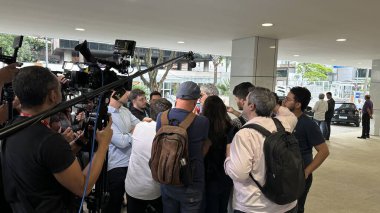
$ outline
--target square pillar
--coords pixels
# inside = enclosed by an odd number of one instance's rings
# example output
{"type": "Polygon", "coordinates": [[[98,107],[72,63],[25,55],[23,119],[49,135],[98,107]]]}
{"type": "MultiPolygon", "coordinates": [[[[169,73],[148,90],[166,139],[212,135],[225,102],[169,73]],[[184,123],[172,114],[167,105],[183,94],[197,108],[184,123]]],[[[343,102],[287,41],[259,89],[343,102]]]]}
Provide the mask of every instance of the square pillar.
{"type": "Polygon", "coordinates": [[[231,90],[230,99],[230,106],[236,108],[236,106],[232,92],[233,88],[240,83],[250,81],[254,86],[264,87],[274,91],[276,83],[277,58],[278,40],[269,38],[259,37],[249,37],[233,40],[232,43],[231,66],[231,71],[230,86],[231,90]]]}

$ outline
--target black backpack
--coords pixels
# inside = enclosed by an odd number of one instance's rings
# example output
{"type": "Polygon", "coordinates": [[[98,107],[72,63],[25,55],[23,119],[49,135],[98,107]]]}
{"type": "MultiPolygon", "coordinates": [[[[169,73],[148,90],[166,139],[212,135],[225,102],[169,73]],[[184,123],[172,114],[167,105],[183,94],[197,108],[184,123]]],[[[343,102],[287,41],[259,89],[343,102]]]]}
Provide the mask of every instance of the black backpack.
{"type": "Polygon", "coordinates": [[[298,142],[294,135],[286,131],[280,121],[276,118],[272,118],[277,128],[277,132],[272,133],[261,126],[256,124],[249,124],[242,127],[247,128],[255,129],[265,137],[264,145],[264,149],[266,168],[266,182],[264,186],[261,186],[253,177],[250,172],[250,176],[259,188],[268,199],[277,204],[282,205],[290,203],[298,199],[303,193],[305,185],[305,177],[302,157],[299,148],[298,142]]]}

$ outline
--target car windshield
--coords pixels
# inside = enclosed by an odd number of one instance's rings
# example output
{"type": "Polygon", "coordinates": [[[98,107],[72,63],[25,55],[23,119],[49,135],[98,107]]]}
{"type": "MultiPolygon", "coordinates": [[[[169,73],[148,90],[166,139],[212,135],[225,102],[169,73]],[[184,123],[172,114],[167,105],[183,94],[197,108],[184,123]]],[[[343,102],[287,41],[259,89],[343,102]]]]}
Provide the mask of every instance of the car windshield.
{"type": "Polygon", "coordinates": [[[352,103],[339,103],[335,105],[336,109],[344,109],[342,108],[348,109],[346,108],[351,109],[356,109],[356,106],[352,103]]]}

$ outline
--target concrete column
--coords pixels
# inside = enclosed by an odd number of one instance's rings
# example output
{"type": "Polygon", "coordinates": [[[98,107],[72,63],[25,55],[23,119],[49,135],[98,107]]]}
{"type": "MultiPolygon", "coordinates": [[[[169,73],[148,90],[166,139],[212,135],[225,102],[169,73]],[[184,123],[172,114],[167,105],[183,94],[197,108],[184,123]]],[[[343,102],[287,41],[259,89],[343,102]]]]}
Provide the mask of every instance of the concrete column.
{"type": "Polygon", "coordinates": [[[209,61],[204,61],[204,70],[202,71],[208,72],[209,70],[209,61]]]}
{"type": "Polygon", "coordinates": [[[253,85],[267,88],[273,91],[275,87],[276,83],[277,58],[278,40],[269,38],[259,37],[250,37],[233,40],[232,43],[231,66],[231,73],[230,86],[231,90],[230,99],[230,105],[236,108],[236,106],[232,92],[233,88],[240,83],[248,81],[253,83],[253,85]]]}
{"type": "Polygon", "coordinates": [[[370,135],[374,135],[379,136],[380,132],[380,59],[378,59],[372,61],[372,66],[370,88],[370,93],[371,99],[373,103],[374,108],[373,119],[371,119],[370,135]]]}

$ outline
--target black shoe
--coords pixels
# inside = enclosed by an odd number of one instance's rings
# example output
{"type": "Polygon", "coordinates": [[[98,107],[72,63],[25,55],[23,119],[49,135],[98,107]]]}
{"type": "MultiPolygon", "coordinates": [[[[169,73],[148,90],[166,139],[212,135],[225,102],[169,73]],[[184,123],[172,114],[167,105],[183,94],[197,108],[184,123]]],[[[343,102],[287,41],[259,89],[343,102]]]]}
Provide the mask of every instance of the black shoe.
{"type": "Polygon", "coordinates": [[[366,137],[360,136],[362,137],[358,137],[356,138],[362,139],[366,139],[366,137]]]}
{"type": "Polygon", "coordinates": [[[365,137],[369,139],[371,137],[368,135],[365,137]]]}

